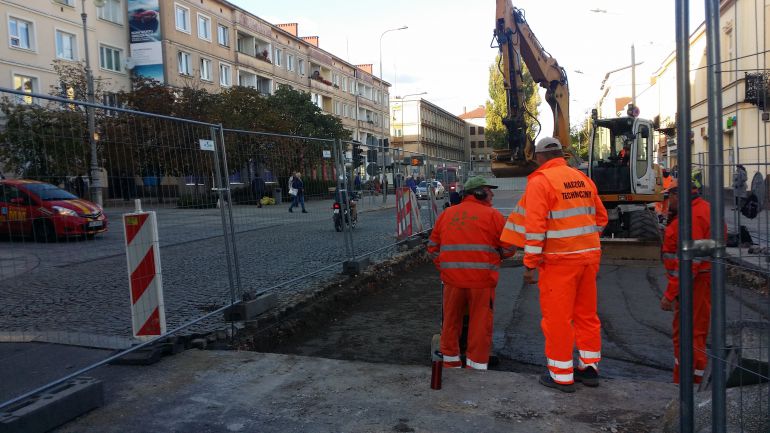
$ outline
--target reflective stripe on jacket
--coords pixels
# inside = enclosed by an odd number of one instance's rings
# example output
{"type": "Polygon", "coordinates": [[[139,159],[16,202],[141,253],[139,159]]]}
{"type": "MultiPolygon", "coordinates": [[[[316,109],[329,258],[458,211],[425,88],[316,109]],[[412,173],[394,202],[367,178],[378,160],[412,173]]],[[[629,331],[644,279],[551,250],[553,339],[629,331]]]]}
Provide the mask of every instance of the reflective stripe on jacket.
{"type": "MultiPolygon", "coordinates": [[[[668,224],[665,230],[662,251],[662,258],[668,280],[668,285],[664,296],[672,302],[679,294],[679,260],[677,255],[678,247],[678,218],[674,216],[668,224]]],[[[692,200],[692,239],[695,240],[711,238],[710,227],[710,204],[701,197],[697,197],[692,200]]],[[[711,270],[711,260],[707,257],[695,257],[692,261],[692,273],[694,277],[702,273],[709,273],[711,270]]]]}
{"type": "Polygon", "coordinates": [[[528,183],[524,195],[510,215],[501,239],[519,246],[523,246],[525,250],[524,265],[533,269],[543,261],[563,263],[567,261],[576,260],[586,264],[599,262],[601,253],[599,235],[602,229],[607,223],[607,213],[598,196],[596,188],[592,181],[581,172],[567,166],[563,159],[557,158],[546,162],[528,177],[528,183]]]}
{"type": "Polygon", "coordinates": [[[453,286],[464,288],[483,288],[496,287],[498,280],[498,271],[502,257],[511,257],[515,251],[515,247],[499,239],[506,220],[501,213],[485,202],[477,200],[474,196],[468,196],[458,205],[449,207],[443,211],[437,220],[428,243],[428,252],[439,270],[442,281],[453,286]]]}

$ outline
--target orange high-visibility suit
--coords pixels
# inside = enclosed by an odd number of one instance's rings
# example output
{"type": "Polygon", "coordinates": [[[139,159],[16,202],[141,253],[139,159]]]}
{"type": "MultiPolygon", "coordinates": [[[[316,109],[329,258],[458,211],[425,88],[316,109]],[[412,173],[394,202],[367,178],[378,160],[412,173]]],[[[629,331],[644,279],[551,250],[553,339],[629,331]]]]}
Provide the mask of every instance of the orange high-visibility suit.
{"type": "MultiPolygon", "coordinates": [[[[655,203],[655,212],[659,217],[663,216],[667,217],[668,213],[668,200],[664,199],[663,201],[655,203]]],[[[662,187],[664,192],[670,189],[672,185],[673,181],[673,176],[670,175],[663,177],[662,187]]]]}
{"type": "MultiPolygon", "coordinates": [[[[709,259],[695,257],[692,262],[693,288],[693,349],[694,383],[701,383],[707,363],[706,340],[709,328],[711,307],[711,263],[709,259]]],[[[668,285],[664,295],[668,300],[674,302],[673,332],[672,336],[675,360],[673,377],[674,383],[679,383],[679,336],[680,306],[678,301],[679,289],[679,261],[677,256],[678,244],[678,217],[673,217],[665,229],[662,257],[668,280],[668,285]]],[[[711,238],[710,227],[710,203],[699,197],[692,199],[692,240],[711,238]]]]}
{"type": "Polygon", "coordinates": [[[428,243],[428,251],[440,273],[441,279],[444,283],[443,308],[444,314],[440,346],[446,368],[461,368],[459,340],[463,324],[463,315],[470,314],[466,355],[466,367],[486,370],[492,341],[494,299],[501,257],[509,257],[515,253],[515,247],[499,240],[505,221],[504,216],[487,202],[481,201],[472,196],[466,196],[461,203],[444,210],[437,220],[428,243]]]}
{"type": "Polygon", "coordinates": [[[525,193],[508,219],[501,240],[525,248],[524,265],[528,268],[537,268],[539,272],[540,301],[542,316],[541,326],[545,337],[545,350],[550,374],[555,383],[573,384],[573,347],[577,346],[579,353],[579,370],[590,366],[597,370],[601,355],[600,322],[596,312],[597,304],[596,275],[598,271],[601,254],[599,236],[608,219],[606,210],[598,196],[595,184],[580,171],[569,167],[562,158],[550,159],[529,176],[525,193]]]}

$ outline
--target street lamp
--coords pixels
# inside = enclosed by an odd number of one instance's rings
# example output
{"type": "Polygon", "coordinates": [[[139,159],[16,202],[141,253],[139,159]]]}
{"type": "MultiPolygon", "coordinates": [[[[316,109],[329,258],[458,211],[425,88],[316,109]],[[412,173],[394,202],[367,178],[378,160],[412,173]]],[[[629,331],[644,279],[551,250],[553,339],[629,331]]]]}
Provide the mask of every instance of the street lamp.
{"type": "MultiPolygon", "coordinates": [[[[600,98],[597,105],[597,109],[600,116],[601,114],[601,107],[604,98],[609,90],[609,87],[605,90],[605,86],[609,76],[613,73],[632,68],[632,88],[636,89],[635,88],[635,67],[640,65],[645,62],[640,62],[638,63],[633,63],[629,65],[613,70],[606,73],[601,85],[600,90],[604,90],[604,94],[600,98]]],[[[632,91],[633,96],[632,98],[632,102],[636,107],[635,100],[635,90],[632,91]]],[[[632,48],[632,59],[634,59],[633,50],[633,45],[632,48]]]]}
{"type": "MultiPolygon", "coordinates": [[[[386,33],[394,31],[404,30],[408,28],[408,26],[402,26],[402,27],[385,30],[380,36],[379,45],[379,81],[380,99],[383,104],[386,102],[382,89],[383,74],[382,72],[383,68],[382,59],[382,39],[386,33]]],[[[383,160],[383,180],[385,176],[384,167],[386,159],[385,160],[384,137],[384,116],[382,116],[381,123],[381,136],[380,141],[382,144],[381,152],[383,160]]],[[[385,203],[387,198],[387,191],[383,191],[383,203],[385,203]]],[[[389,118],[389,106],[386,111],[389,118]]]]}
{"type": "MultiPolygon", "coordinates": [[[[95,135],[95,128],[94,107],[90,106],[86,108],[87,113],[88,131],[91,158],[90,163],[91,191],[92,201],[101,207],[103,204],[103,198],[95,135]]],[[[87,85],[87,100],[90,104],[94,104],[94,81],[92,71],[90,65],[90,57],[88,43],[87,16],[85,8],[86,0],[81,0],[81,4],[82,10],[81,14],[85,54],[85,70],[87,85]]],[[[107,1],[104,0],[92,0],[95,7],[103,7],[107,1]]]]}

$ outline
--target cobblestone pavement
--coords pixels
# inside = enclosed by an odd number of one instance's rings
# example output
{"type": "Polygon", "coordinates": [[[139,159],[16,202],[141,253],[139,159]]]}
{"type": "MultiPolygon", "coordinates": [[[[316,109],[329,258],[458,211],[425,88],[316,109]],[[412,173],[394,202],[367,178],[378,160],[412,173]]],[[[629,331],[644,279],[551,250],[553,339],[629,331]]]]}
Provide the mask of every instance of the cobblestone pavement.
{"type": "MultiPolygon", "coordinates": [[[[131,336],[127,269],[120,215],[132,209],[109,209],[110,230],[92,240],[40,243],[23,240],[0,240],[0,298],[0,339],[17,331],[68,331],[110,336],[131,336]]],[[[346,259],[343,233],[335,232],[332,221],[330,200],[317,200],[306,203],[308,214],[287,212],[288,203],[262,207],[235,205],[233,216],[238,262],[243,290],[259,292],[286,281],[297,278],[346,259]]],[[[152,209],[157,210],[168,330],[178,326],[228,303],[232,296],[241,298],[236,288],[231,288],[224,243],[221,211],[217,209],[152,209]]],[[[353,233],[355,254],[360,255],[395,243],[395,221],[394,198],[390,195],[388,205],[383,205],[381,197],[361,199],[359,222],[353,233]]],[[[278,296],[286,296],[338,275],[341,270],[341,264],[297,283],[277,288],[278,296]]],[[[392,253],[392,247],[375,254],[374,260],[384,259],[392,253]]]]}

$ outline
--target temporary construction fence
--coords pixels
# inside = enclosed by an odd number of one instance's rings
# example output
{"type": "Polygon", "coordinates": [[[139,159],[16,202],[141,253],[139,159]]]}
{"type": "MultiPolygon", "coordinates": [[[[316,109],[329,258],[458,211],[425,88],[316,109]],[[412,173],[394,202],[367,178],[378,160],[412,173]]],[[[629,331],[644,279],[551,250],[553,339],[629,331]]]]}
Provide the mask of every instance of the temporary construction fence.
{"type": "Polygon", "coordinates": [[[124,237],[123,215],[153,211],[157,224],[167,335],[203,333],[219,329],[233,329],[223,319],[223,311],[244,298],[273,292],[284,305],[341,273],[344,263],[363,257],[379,260],[390,257],[400,249],[396,236],[395,189],[411,176],[417,182],[440,174],[456,183],[466,167],[460,162],[402,152],[375,144],[229,129],[206,123],[0,88],[3,116],[0,126],[0,168],[5,178],[0,186],[0,349],[15,353],[0,360],[0,408],[9,408],[32,394],[57,385],[154,341],[134,336],[131,306],[139,309],[137,317],[151,318],[158,304],[140,302],[152,274],[150,237],[124,237]],[[332,205],[341,192],[353,191],[359,224],[338,234],[332,220],[332,205]],[[28,366],[53,364],[61,358],[71,359],[66,370],[49,369],[42,373],[28,366]],[[142,251],[137,264],[126,263],[126,245],[133,243],[142,251]],[[88,131],[88,111],[96,118],[94,131],[88,131]],[[353,158],[357,148],[364,157],[353,158]],[[297,187],[301,194],[288,194],[297,187]]]}

